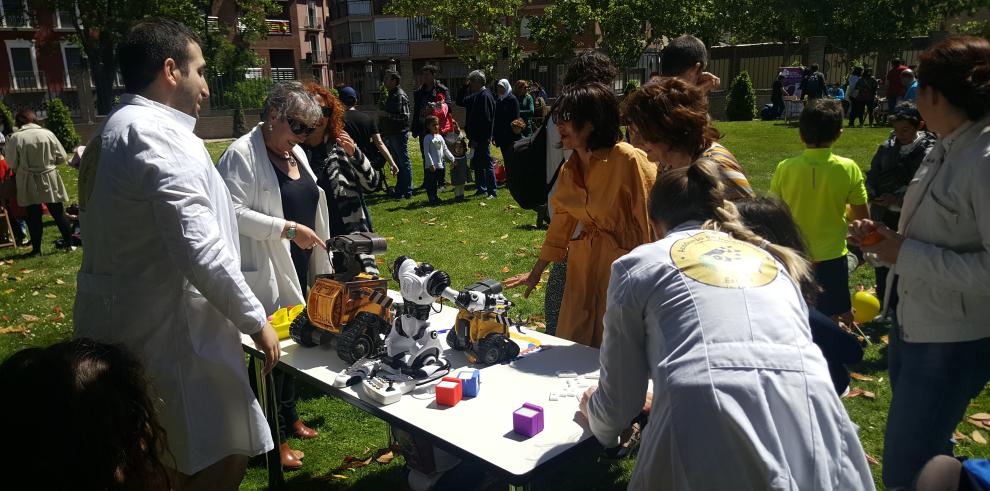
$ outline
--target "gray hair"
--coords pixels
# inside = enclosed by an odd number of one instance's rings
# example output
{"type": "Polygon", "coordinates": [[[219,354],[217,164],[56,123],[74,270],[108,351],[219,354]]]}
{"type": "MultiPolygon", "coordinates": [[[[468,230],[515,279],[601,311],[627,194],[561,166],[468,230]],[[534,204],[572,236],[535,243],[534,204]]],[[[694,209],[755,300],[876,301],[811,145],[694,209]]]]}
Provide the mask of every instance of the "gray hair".
{"type": "Polygon", "coordinates": [[[481,70],[475,70],[470,72],[467,77],[469,81],[479,83],[485,86],[486,82],[486,78],[485,73],[481,70]]]}
{"type": "Polygon", "coordinates": [[[285,81],[273,84],[270,89],[263,108],[263,117],[267,118],[268,114],[273,114],[279,119],[293,118],[310,125],[316,124],[322,115],[322,110],[320,104],[305,89],[302,83],[295,81],[285,81]]]}

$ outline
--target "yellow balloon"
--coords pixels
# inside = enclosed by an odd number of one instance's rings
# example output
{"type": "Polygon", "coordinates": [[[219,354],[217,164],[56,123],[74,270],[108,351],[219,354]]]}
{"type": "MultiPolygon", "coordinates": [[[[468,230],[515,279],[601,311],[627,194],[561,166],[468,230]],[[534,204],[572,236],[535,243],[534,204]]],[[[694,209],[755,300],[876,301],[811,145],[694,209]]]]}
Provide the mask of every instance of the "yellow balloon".
{"type": "Polygon", "coordinates": [[[858,291],[852,295],[851,303],[855,321],[861,324],[871,321],[880,313],[880,300],[874,295],[864,291],[858,291]]]}

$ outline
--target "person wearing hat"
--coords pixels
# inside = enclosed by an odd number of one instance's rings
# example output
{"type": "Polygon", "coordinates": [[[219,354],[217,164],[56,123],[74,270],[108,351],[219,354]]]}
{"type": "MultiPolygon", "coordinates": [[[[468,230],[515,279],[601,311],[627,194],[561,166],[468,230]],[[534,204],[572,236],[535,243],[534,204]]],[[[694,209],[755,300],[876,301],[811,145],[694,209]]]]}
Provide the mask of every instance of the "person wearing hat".
{"type": "MultiPolygon", "coordinates": [[[[870,215],[876,221],[881,222],[892,229],[897,229],[901,207],[907,187],[924,159],[935,145],[937,140],[936,135],[926,129],[920,114],[915,105],[909,102],[902,102],[888,118],[893,129],[889,138],[880,145],[872,160],[865,182],[870,204],[870,215]]],[[[885,267],[876,267],[877,289],[878,298],[884,298],[887,274],[889,269],[885,267]]],[[[896,300],[892,297],[890,304],[895,304],[896,300]]]]}
{"type": "Polygon", "coordinates": [[[356,90],[349,86],[345,86],[338,90],[339,97],[346,109],[344,113],[344,129],[354,140],[360,149],[379,172],[387,162],[393,176],[397,175],[398,167],[383,140],[374,117],[356,109],[358,98],[356,90]]]}

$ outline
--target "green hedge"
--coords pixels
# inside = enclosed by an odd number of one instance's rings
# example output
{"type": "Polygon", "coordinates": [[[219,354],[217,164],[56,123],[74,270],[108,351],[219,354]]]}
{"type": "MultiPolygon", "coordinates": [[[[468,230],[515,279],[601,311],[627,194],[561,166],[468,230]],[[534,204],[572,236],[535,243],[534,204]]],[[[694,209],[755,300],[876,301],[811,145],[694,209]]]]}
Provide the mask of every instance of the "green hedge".
{"type": "Polygon", "coordinates": [[[80,142],[80,137],[76,131],[69,110],[60,99],[54,98],[45,102],[45,108],[47,115],[44,121],[45,127],[54,133],[67,152],[72,152],[80,142]]]}
{"type": "Polygon", "coordinates": [[[757,113],[756,101],[756,97],[751,78],[747,71],[743,70],[733,81],[727,98],[726,115],[729,121],[748,121],[753,120],[757,113]]]}

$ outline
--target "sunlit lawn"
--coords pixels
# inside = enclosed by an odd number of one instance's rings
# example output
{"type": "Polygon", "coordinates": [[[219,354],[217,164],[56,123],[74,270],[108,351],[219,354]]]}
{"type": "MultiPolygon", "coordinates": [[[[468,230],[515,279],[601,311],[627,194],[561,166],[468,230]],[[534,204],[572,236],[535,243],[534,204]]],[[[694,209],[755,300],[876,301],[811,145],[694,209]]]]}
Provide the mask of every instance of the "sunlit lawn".
{"type": "MultiPolygon", "coordinates": [[[[425,208],[426,196],[420,190],[412,200],[392,201],[375,194],[368,199],[377,232],[389,238],[389,251],[384,259],[387,265],[398,255],[407,255],[449,271],[457,288],[486,277],[501,279],[532,267],[545,232],[533,228],[535,213],[518,209],[504,189],[497,200],[470,199],[464,203],[425,208]]],[[[46,345],[70,337],[75,278],[82,252],[58,253],[51,246],[57,235],[53,222],[47,221],[44,256],[28,259],[20,257],[26,250],[1,249],[0,259],[14,262],[0,265],[0,328],[25,327],[28,332],[0,334],[0,360],[25,347],[46,345]]],[[[400,458],[385,466],[375,464],[342,474],[347,477],[313,481],[339,465],[345,456],[360,455],[387,445],[387,424],[340,401],[321,396],[317,391],[302,387],[299,412],[323,434],[314,441],[292,440],[291,445],[306,452],[303,469],[287,474],[290,489],[333,489],[343,487],[358,489],[393,489],[405,487],[400,458]]],[[[765,192],[777,162],[802,151],[795,127],[754,121],[750,123],[720,123],[724,144],[740,158],[755,188],[765,192]]],[[[885,326],[866,326],[867,333],[874,344],[866,349],[866,360],[853,369],[874,379],[852,383],[875,394],[874,400],[861,397],[844,400],[849,413],[858,427],[866,451],[878,459],[882,456],[883,431],[890,395],[886,369],[885,346],[880,337],[886,334],[885,326]]],[[[597,462],[597,454],[592,448],[539,477],[535,485],[555,489],[625,489],[634,462],[615,465],[597,462]]],[[[854,159],[867,168],[872,155],[890,130],[878,128],[847,129],[834,148],[837,153],[854,159]]],[[[517,304],[511,314],[525,318],[542,316],[543,290],[537,290],[528,300],[511,291],[510,298],[517,304]]],[[[243,489],[263,489],[266,485],[266,473],[260,465],[250,467],[243,489]]],[[[966,439],[956,448],[959,454],[988,456],[988,448],[966,439]]],[[[873,286],[873,272],[860,267],[851,280],[851,285],[873,286]]],[[[76,172],[62,167],[61,172],[72,197],[76,195],[76,172]]],[[[968,413],[990,410],[990,396],[984,392],[968,413]]],[[[421,161],[415,145],[411,145],[414,172],[421,181],[421,161]]],[[[207,147],[216,159],[227,144],[214,142],[207,147]]],[[[488,478],[483,487],[500,488],[506,484],[488,478]]],[[[963,422],[959,430],[968,435],[976,428],[963,422]]],[[[469,429],[470,422],[450,421],[469,429]]],[[[872,465],[876,477],[881,465],[872,465]]],[[[453,198],[449,190],[442,198],[453,198]]]]}

